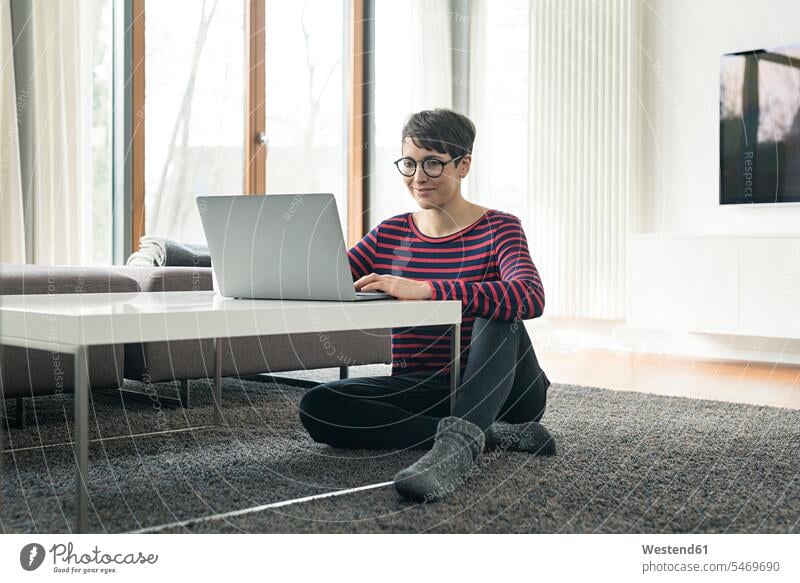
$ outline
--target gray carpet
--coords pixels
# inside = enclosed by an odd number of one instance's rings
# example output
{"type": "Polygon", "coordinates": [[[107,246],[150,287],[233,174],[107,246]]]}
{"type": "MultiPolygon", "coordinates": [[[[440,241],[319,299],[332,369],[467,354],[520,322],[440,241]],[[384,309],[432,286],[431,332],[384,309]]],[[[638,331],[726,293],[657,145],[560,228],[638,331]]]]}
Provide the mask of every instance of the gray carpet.
{"type": "MultiPolygon", "coordinates": [[[[391,486],[275,508],[239,517],[215,520],[161,532],[545,533],[672,533],[705,532],[783,533],[800,531],[800,411],[554,384],[551,388],[543,421],[558,442],[558,455],[552,459],[511,452],[485,454],[470,481],[447,500],[431,505],[418,505],[399,500],[391,486]]],[[[92,436],[124,437],[92,444],[90,451],[91,527],[94,532],[121,532],[385,481],[418,458],[423,451],[343,450],[312,442],[297,419],[297,404],[305,389],[272,384],[225,379],[224,408],[231,427],[127,439],[126,434],[211,424],[210,387],[201,381],[193,384],[194,407],[188,411],[128,400],[123,404],[116,394],[93,394],[92,436]]],[[[37,398],[28,412],[29,428],[8,434],[15,453],[4,453],[4,505],[0,512],[0,532],[68,532],[74,515],[74,460],[71,446],[38,447],[68,441],[72,427],[71,396],[37,398]]],[[[363,368],[358,374],[382,373],[386,369],[363,368]]],[[[329,378],[334,370],[305,375],[329,378]]],[[[172,385],[162,385],[160,391],[173,391],[172,385]]]]}

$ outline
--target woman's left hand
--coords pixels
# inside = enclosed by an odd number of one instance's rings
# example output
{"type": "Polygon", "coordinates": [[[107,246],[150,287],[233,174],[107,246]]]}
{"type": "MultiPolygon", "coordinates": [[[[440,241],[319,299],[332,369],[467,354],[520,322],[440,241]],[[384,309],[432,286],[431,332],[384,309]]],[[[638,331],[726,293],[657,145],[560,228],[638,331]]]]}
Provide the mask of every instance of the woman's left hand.
{"type": "Polygon", "coordinates": [[[389,294],[399,299],[410,300],[422,300],[431,299],[431,290],[427,282],[390,275],[380,275],[372,273],[360,278],[354,282],[354,286],[357,291],[381,291],[389,294]]]}

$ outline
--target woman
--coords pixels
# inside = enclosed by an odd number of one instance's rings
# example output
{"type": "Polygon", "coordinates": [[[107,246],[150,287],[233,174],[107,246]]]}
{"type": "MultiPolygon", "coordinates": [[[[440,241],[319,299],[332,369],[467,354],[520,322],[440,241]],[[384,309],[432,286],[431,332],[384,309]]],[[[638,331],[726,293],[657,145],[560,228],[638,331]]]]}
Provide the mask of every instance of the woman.
{"type": "Polygon", "coordinates": [[[345,448],[417,448],[430,450],[419,461],[395,475],[394,486],[401,496],[420,501],[436,501],[454,490],[466,477],[484,449],[498,447],[547,455],[555,454],[554,440],[539,422],[544,411],[549,380],[541,370],[522,321],[540,316],[544,307],[544,293],[539,274],[530,258],[524,233],[518,217],[468,202],[461,194],[461,183],[470,169],[476,127],[467,117],[445,108],[418,112],[409,117],[402,132],[401,157],[395,163],[420,210],[384,220],[348,252],[356,290],[381,290],[401,299],[454,299],[463,302],[461,380],[451,414],[449,397],[450,339],[447,327],[417,327],[392,330],[392,376],[344,379],[317,386],[306,393],[300,403],[300,419],[315,441],[345,448]]]}

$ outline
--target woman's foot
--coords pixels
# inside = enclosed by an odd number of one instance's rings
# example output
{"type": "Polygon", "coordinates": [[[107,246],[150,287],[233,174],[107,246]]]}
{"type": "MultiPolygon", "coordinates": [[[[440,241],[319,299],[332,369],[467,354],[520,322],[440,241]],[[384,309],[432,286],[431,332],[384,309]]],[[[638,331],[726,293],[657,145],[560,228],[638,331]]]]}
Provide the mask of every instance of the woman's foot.
{"type": "Polygon", "coordinates": [[[468,478],[468,474],[483,450],[485,443],[484,432],[480,427],[462,418],[450,416],[442,419],[438,423],[434,445],[426,454],[415,463],[397,474],[394,479],[394,487],[402,497],[421,502],[432,502],[440,499],[451,493],[468,478]]]}
{"type": "Polygon", "coordinates": [[[513,424],[501,421],[495,421],[486,432],[486,450],[498,448],[511,451],[519,451],[548,456],[556,455],[556,447],[554,439],[544,426],[535,421],[513,424]]]}

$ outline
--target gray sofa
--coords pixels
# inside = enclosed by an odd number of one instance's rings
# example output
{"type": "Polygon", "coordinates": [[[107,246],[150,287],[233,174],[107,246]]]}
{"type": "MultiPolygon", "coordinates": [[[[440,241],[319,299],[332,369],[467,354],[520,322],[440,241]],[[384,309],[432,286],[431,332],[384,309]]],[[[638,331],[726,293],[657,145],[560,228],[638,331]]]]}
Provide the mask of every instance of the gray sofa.
{"type": "MultiPolygon", "coordinates": [[[[223,343],[222,376],[242,376],[321,368],[339,367],[345,375],[347,366],[391,362],[389,329],[367,331],[315,333],[226,339],[223,343]]],[[[211,268],[177,267],[89,267],[0,264],[0,296],[14,294],[108,293],[212,290],[211,268]]],[[[91,390],[121,388],[125,378],[147,383],[182,381],[181,403],[185,405],[189,402],[188,379],[210,378],[214,373],[209,367],[213,349],[212,340],[139,343],[96,347],[88,351],[91,390]]],[[[7,346],[0,348],[0,397],[17,401],[16,425],[20,426],[23,419],[24,397],[73,391],[73,365],[71,356],[7,346]]]]}

